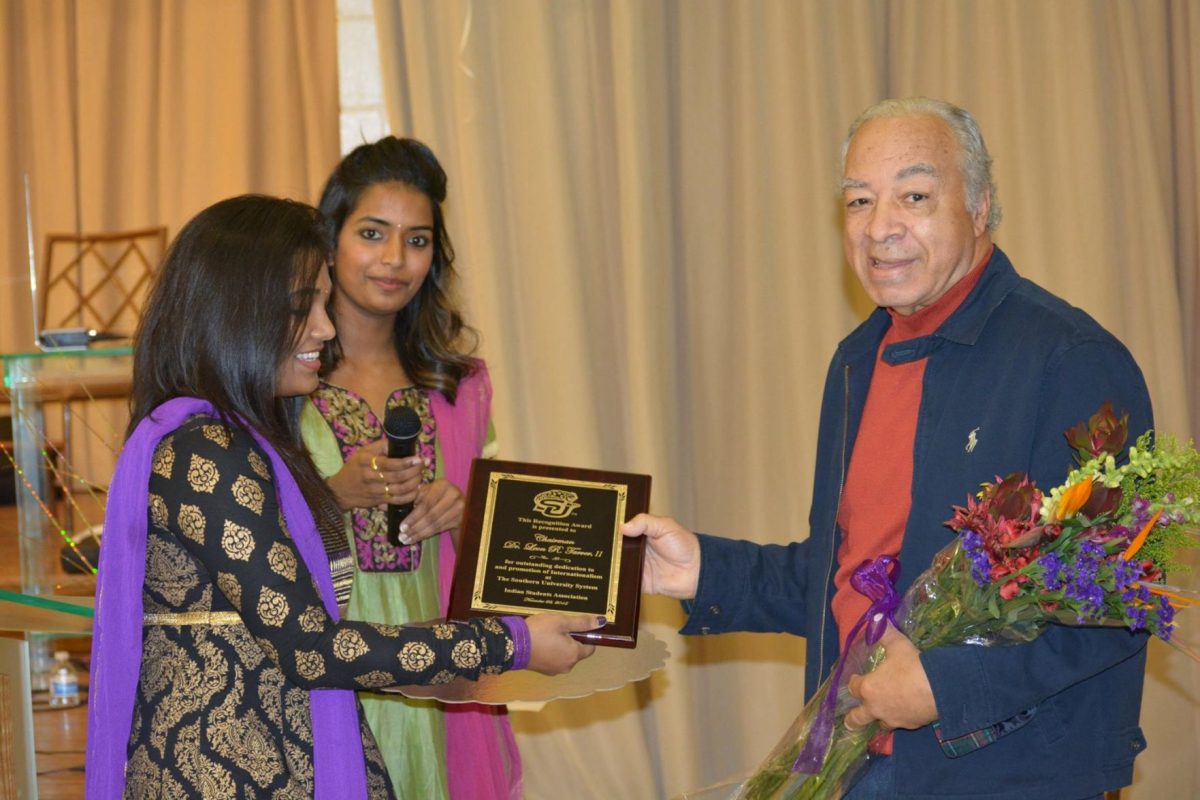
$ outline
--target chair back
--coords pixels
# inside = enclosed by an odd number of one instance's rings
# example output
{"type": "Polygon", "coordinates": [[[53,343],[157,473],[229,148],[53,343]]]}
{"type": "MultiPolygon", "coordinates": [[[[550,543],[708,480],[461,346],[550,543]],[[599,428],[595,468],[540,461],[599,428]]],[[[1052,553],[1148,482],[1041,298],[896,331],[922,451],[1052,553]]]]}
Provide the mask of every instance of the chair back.
{"type": "Polygon", "coordinates": [[[43,330],[74,327],[93,328],[100,332],[133,336],[155,271],[166,247],[167,229],[161,226],[139,230],[91,234],[51,234],[47,236],[44,275],[40,300],[40,323],[43,330]]]}

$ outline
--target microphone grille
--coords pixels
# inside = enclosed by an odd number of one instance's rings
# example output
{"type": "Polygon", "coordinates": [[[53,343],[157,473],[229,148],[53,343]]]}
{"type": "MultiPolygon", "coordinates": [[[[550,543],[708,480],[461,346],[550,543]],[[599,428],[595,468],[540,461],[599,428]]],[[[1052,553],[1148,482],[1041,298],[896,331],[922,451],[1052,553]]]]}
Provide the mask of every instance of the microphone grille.
{"type": "Polygon", "coordinates": [[[418,413],[408,406],[396,406],[386,411],[383,425],[385,433],[389,437],[399,439],[408,439],[418,435],[421,429],[421,421],[418,413]]]}

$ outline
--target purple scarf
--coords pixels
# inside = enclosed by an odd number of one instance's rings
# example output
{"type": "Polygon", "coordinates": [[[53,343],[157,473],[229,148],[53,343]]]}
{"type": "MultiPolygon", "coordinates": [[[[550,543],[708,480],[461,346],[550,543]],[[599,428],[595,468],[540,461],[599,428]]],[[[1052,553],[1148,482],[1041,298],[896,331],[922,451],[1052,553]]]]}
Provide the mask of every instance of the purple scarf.
{"type": "MultiPolygon", "coordinates": [[[[522,771],[519,751],[504,707],[472,704],[445,705],[446,751],[450,800],[519,800],[522,796],[522,771]]],[[[429,393],[446,478],[461,490],[467,491],[472,460],[479,455],[487,437],[492,391],[486,365],[478,360],[475,370],[459,384],[455,404],[451,405],[440,392],[429,393]]],[[[442,535],[437,538],[439,545],[439,590],[442,613],[446,612],[456,557],[451,536],[442,535]]]]}
{"type": "MultiPolygon", "coordinates": [[[[147,538],[149,481],[154,451],[159,441],[195,414],[217,414],[210,403],[195,398],[179,397],[162,404],[141,421],[122,449],[110,487],[105,518],[102,564],[96,587],[87,730],[86,795],[90,800],[118,800],[123,794],[126,757],[139,675],[142,646],[142,599],[147,538]]],[[[367,798],[365,764],[354,692],[347,689],[310,689],[315,798],[367,798]]],[[[277,484],[279,501],[294,543],[316,583],[328,614],[336,622],[339,618],[327,559],[312,514],[287,466],[273,448],[255,431],[250,431],[269,458],[277,484]]]]}

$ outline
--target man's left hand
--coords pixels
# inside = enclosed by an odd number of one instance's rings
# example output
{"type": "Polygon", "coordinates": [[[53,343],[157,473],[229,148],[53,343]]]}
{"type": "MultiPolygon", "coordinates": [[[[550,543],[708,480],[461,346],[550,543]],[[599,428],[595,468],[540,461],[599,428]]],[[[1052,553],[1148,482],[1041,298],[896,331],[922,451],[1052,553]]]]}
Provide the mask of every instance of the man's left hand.
{"type": "Polygon", "coordinates": [[[935,721],[939,716],[931,687],[919,657],[919,652],[906,636],[890,625],[877,643],[883,646],[886,653],[883,663],[870,673],[851,675],[848,684],[850,695],[862,701],[860,705],[848,712],[845,718],[845,726],[851,730],[859,730],[877,719],[887,728],[915,729],[935,721]]]}

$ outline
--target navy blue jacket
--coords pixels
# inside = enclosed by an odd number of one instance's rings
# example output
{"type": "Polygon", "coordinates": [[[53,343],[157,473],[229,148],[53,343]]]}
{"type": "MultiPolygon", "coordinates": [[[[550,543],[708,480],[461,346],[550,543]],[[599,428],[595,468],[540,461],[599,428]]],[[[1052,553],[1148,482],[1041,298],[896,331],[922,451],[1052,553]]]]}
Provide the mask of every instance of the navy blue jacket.
{"type": "MultiPolygon", "coordinates": [[[[979,282],[951,317],[933,335],[890,345],[882,356],[891,364],[927,357],[916,432],[911,508],[900,551],[902,592],[954,535],[943,523],[981,483],[1020,469],[1046,490],[1063,482],[1074,460],[1063,431],[1093,414],[1106,399],[1130,415],[1130,442],[1152,425],[1151,404],[1142,374],[1128,350],[1089,316],[1019,276],[997,246],[979,282]]],[[[944,647],[921,654],[935,696],[943,738],[959,737],[1015,718],[1027,721],[989,744],[953,759],[943,751],[931,726],[896,733],[893,751],[901,797],[976,798],[1081,798],[1131,783],[1133,759],[1146,745],[1138,724],[1147,638],[1121,629],[1053,625],[1034,642],[1020,645],[944,647]]],[[[838,654],[838,632],[830,610],[840,533],[836,521],[840,496],[878,350],[891,318],[880,308],[840,344],[829,368],[821,413],[809,538],[787,545],[766,545],[702,535],[700,585],[682,633],[785,632],[807,637],[806,697],[827,677],[838,654]]]]}

